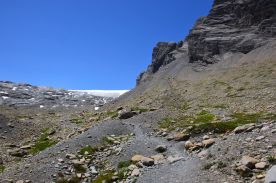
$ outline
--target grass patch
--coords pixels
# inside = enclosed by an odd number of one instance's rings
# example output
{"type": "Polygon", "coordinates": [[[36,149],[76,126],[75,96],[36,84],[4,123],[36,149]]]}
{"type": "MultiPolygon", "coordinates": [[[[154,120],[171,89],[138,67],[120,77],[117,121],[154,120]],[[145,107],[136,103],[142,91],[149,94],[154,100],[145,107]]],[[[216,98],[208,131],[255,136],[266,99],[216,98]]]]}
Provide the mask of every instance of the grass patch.
{"type": "Polygon", "coordinates": [[[276,165],[276,158],[273,156],[268,156],[267,159],[270,164],[275,165],[276,165]]]}
{"type": "Polygon", "coordinates": [[[48,129],[44,129],[40,136],[36,141],[34,145],[31,147],[30,152],[31,154],[35,154],[48,148],[49,147],[50,147],[56,144],[58,142],[54,140],[48,138],[48,129]]]}
{"type": "Polygon", "coordinates": [[[81,155],[85,155],[85,152],[88,152],[90,154],[96,153],[95,152],[99,149],[94,147],[88,146],[84,146],[86,147],[82,147],[80,150],[79,154],[81,155]]]}
{"type": "Polygon", "coordinates": [[[106,136],[105,135],[102,139],[102,141],[106,144],[113,144],[114,140],[111,139],[113,138],[106,136]]]}
{"type": "Polygon", "coordinates": [[[195,118],[195,121],[196,123],[209,122],[213,121],[215,119],[215,115],[212,114],[206,111],[201,111],[200,114],[199,112],[195,118]]]}
{"type": "Polygon", "coordinates": [[[5,166],[4,165],[0,165],[0,173],[1,173],[5,170],[5,166]]]}
{"type": "Polygon", "coordinates": [[[242,113],[235,113],[230,116],[234,119],[232,121],[226,122],[212,122],[197,124],[193,125],[193,127],[194,128],[190,129],[191,134],[196,134],[210,132],[219,133],[223,133],[234,130],[238,126],[250,123],[256,123],[261,116],[261,113],[248,114],[242,113]]]}
{"type": "Polygon", "coordinates": [[[107,111],[105,114],[104,112],[104,116],[107,117],[111,117],[113,119],[117,117],[118,117],[119,114],[118,111],[107,111]]]}
{"type": "Polygon", "coordinates": [[[107,171],[109,172],[104,172],[100,174],[97,178],[92,181],[92,183],[103,183],[101,182],[109,183],[113,183],[112,177],[114,173],[111,171],[107,171]]]}
{"type": "Polygon", "coordinates": [[[117,168],[119,169],[126,168],[130,166],[132,164],[130,160],[126,160],[128,161],[122,161],[118,163],[117,168]]]}
{"type": "Polygon", "coordinates": [[[163,120],[159,123],[159,127],[162,128],[169,128],[170,127],[172,123],[172,119],[170,118],[166,118],[162,119],[163,120]]]}
{"type": "Polygon", "coordinates": [[[74,164],[73,166],[77,174],[78,173],[85,173],[86,172],[86,168],[79,164],[74,164]]]}
{"type": "Polygon", "coordinates": [[[142,113],[150,111],[149,110],[149,109],[138,107],[133,107],[132,106],[131,111],[137,111],[138,113],[142,113]]]}

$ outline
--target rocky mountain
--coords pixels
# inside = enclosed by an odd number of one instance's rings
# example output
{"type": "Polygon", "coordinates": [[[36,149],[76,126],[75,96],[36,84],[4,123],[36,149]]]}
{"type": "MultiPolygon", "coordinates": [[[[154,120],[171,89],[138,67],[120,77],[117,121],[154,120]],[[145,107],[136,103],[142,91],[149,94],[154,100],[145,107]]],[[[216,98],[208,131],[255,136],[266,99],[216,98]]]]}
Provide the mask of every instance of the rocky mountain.
{"type": "Polygon", "coordinates": [[[199,19],[184,40],[177,43],[159,42],[153,50],[152,61],[147,70],[138,76],[137,85],[134,89],[109,102],[96,111],[92,100],[88,100],[84,96],[78,97],[66,91],[44,89],[31,86],[18,86],[12,83],[2,83],[1,99],[9,105],[0,105],[0,173],[0,183],[8,182],[25,183],[29,182],[84,183],[133,183],[189,183],[193,182],[204,183],[272,183],[276,181],[276,79],[276,37],[275,32],[276,4],[274,0],[215,0],[208,15],[199,19]],[[54,106],[57,102],[61,107],[49,108],[29,107],[33,104],[54,106]],[[82,100],[89,101],[93,105],[82,105],[82,100]],[[25,103],[32,98],[41,102],[25,103]],[[14,94],[14,87],[21,88],[18,93],[14,94]],[[15,101],[23,101],[23,105],[17,105],[15,101]],[[32,91],[39,93],[37,97],[32,91]],[[71,106],[65,108],[65,103],[71,106]],[[25,92],[28,87],[31,91],[25,92]]]}
{"type": "Polygon", "coordinates": [[[236,53],[241,53],[246,54],[253,50],[266,44],[271,40],[275,40],[276,32],[276,2],[273,0],[236,0],[228,1],[215,0],[212,8],[207,16],[198,19],[186,39],[177,43],[159,42],[153,50],[152,59],[152,64],[148,67],[147,71],[140,74],[137,79],[137,84],[144,80],[154,73],[158,71],[160,67],[164,66],[177,59],[175,55],[177,54],[189,54],[188,62],[198,62],[206,64],[210,64],[218,62],[236,53]]]}

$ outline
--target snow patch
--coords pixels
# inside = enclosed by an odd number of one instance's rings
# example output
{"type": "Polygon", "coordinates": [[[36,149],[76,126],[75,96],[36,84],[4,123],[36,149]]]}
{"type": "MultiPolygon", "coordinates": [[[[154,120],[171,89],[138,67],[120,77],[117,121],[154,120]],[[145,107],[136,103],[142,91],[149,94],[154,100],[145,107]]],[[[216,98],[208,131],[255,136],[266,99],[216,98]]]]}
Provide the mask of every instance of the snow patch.
{"type": "Polygon", "coordinates": [[[79,93],[80,94],[88,94],[96,96],[105,97],[109,97],[116,98],[125,93],[129,91],[130,90],[70,90],[70,91],[79,93]]]}

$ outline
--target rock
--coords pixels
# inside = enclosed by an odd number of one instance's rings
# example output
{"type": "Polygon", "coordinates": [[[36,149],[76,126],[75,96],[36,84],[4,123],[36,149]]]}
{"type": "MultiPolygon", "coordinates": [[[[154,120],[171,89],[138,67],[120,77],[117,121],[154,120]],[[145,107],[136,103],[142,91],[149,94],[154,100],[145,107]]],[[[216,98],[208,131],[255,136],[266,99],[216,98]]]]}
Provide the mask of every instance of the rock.
{"type": "Polygon", "coordinates": [[[77,155],[71,154],[66,154],[66,158],[70,159],[70,160],[78,158],[75,156],[77,155]]]}
{"type": "Polygon", "coordinates": [[[82,174],[80,173],[78,173],[76,174],[78,178],[81,178],[82,176],[82,174]]]}
{"type": "Polygon", "coordinates": [[[265,169],[267,166],[268,165],[264,162],[258,162],[260,163],[256,163],[255,166],[256,169],[265,169]]]}
{"type": "Polygon", "coordinates": [[[8,123],[7,126],[11,128],[14,128],[14,125],[10,123],[8,123]]]}
{"type": "Polygon", "coordinates": [[[258,161],[256,159],[249,156],[243,156],[241,160],[242,165],[243,165],[251,169],[252,169],[256,166],[255,165],[258,161]]]}
{"type": "Polygon", "coordinates": [[[138,168],[136,165],[132,164],[128,167],[128,170],[132,171],[137,168],[138,168]]]}
{"type": "Polygon", "coordinates": [[[184,146],[186,150],[190,149],[195,145],[190,141],[186,141],[184,146]]]}
{"type": "Polygon", "coordinates": [[[0,165],[4,164],[3,163],[3,161],[1,157],[0,158],[0,165]]]}
{"type": "Polygon", "coordinates": [[[150,76],[158,71],[160,67],[161,67],[168,64],[174,60],[173,54],[169,54],[177,48],[177,44],[172,42],[160,42],[153,48],[152,57],[152,64],[148,66],[148,69],[144,72],[143,72],[137,77],[136,84],[138,85],[142,82],[146,81],[150,76]]]}
{"type": "Polygon", "coordinates": [[[260,174],[255,177],[258,179],[262,179],[266,176],[264,174],[260,174]]]}
{"type": "Polygon", "coordinates": [[[141,161],[144,156],[140,155],[134,155],[131,159],[132,162],[137,162],[141,161]]]}
{"type": "Polygon", "coordinates": [[[269,169],[269,170],[266,175],[265,182],[266,183],[275,183],[276,181],[276,165],[275,165],[273,166],[269,169]]]}
{"type": "Polygon", "coordinates": [[[165,158],[162,154],[158,154],[150,157],[151,158],[154,160],[155,164],[158,164],[163,162],[165,158]]]}
{"type": "Polygon", "coordinates": [[[18,149],[9,150],[8,153],[12,156],[19,157],[23,157],[28,154],[27,153],[25,150],[17,148],[18,149]]]}
{"type": "Polygon", "coordinates": [[[59,158],[58,161],[60,163],[64,163],[64,160],[61,158],[59,158]]]}
{"type": "Polygon", "coordinates": [[[85,161],[85,160],[80,159],[82,160],[73,159],[75,160],[72,160],[72,163],[75,165],[83,165],[85,161]]]}
{"type": "Polygon", "coordinates": [[[203,138],[203,140],[207,140],[211,138],[207,135],[204,135],[203,138]]]}
{"type": "Polygon", "coordinates": [[[25,146],[21,146],[20,149],[27,150],[27,149],[31,149],[32,146],[30,145],[23,145],[25,146]]]}
{"type": "Polygon", "coordinates": [[[133,111],[121,110],[123,111],[119,111],[118,114],[118,118],[121,119],[127,119],[132,117],[138,114],[136,113],[138,112],[133,111]]]}
{"type": "Polygon", "coordinates": [[[158,153],[162,153],[166,151],[167,150],[167,146],[165,145],[158,145],[155,149],[155,151],[160,152],[158,153]]]}
{"type": "Polygon", "coordinates": [[[215,143],[215,140],[213,139],[209,139],[207,140],[203,140],[202,142],[205,148],[206,147],[207,148],[211,146],[215,143]]]}
{"type": "Polygon", "coordinates": [[[143,165],[147,166],[151,166],[154,165],[154,160],[150,158],[146,157],[142,157],[141,161],[143,165]]]}
{"type": "Polygon", "coordinates": [[[137,168],[136,168],[132,171],[131,175],[132,177],[136,177],[140,175],[140,170],[137,168]]]}
{"type": "Polygon", "coordinates": [[[256,138],[256,141],[259,141],[265,138],[265,136],[260,136],[256,138]]]}
{"type": "Polygon", "coordinates": [[[234,133],[238,134],[239,133],[243,133],[241,132],[248,131],[250,129],[252,129],[253,131],[254,125],[255,124],[248,124],[241,126],[237,127],[234,129],[234,133]]]}
{"type": "Polygon", "coordinates": [[[176,156],[177,157],[169,156],[167,159],[169,163],[173,164],[174,163],[183,159],[184,159],[184,157],[180,157],[176,156]]]}
{"type": "Polygon", "coordinates": [[[17,181],[15,182],[17,183],[24,183],[24,180],[19,180],[17,181]]]}
{"type": "Polygon", "coordinates": [[[97,171],[95,166],[92,166],[88,169],[90,169],[90,171],[93,175],[97,175],[98,173],[98,171],[97,171]]]}
{"type": "Polygon", "coordinates": [[[174,140],[177,141],[185,141],[189,140],[190,136],[189,134],[176,133],[174,136],[174,140]]]}
{"type": "Polygon", "coordinates": [[[236,169],[237,172],[243,177],[248,177],[252,176],[252,172],[251,169],[250,169],[246,166],[244,165],[240,165],[242,166],[238,166],[236,169]]]}

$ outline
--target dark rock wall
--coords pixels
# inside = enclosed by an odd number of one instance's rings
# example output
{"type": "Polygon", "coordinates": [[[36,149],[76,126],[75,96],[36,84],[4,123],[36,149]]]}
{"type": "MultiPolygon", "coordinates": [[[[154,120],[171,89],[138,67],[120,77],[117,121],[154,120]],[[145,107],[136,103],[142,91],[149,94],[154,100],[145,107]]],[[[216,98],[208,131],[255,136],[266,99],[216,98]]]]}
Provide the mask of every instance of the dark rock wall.
{"type": "MultiPolygon", "coordinates": [[[[194,26],[185,40],[185,44],[187,43],[189,59],[189,62],[198,62],[210,64],[218,62],[222,59],[225,53],[235,53],[240,52],[245,54],[265,44],[270,40],[276,38],[276,0],[214,0],[212,8],[207,17],[200,17],[196,22],[194,26]]],[[[152,59],[152,64],[148,67],[147,71],[141,73],[137,79],[137,85],[150,78],[150,76],[159,70],[163,66],[171,62],[175,59],[172,53],[178,51],[178,49],[182,47],[183,43],[182,41],[180,44],[163,42],[158,44],[153,50],[152,59]]],[[[183,54],[187,54],[185,51],[183,54]]]]}

